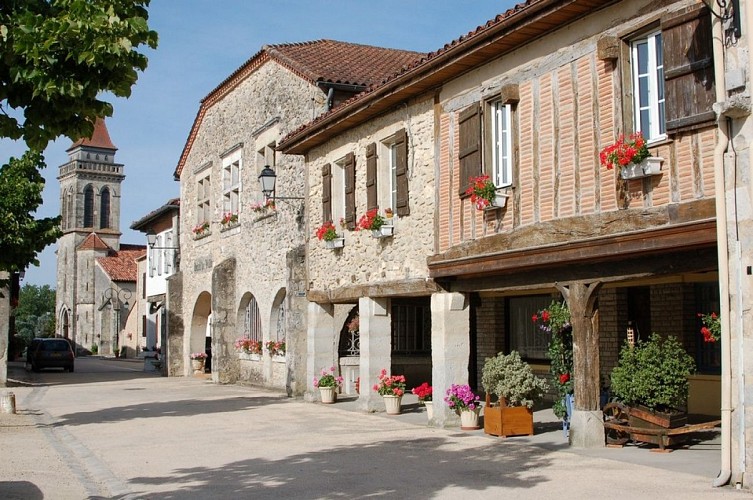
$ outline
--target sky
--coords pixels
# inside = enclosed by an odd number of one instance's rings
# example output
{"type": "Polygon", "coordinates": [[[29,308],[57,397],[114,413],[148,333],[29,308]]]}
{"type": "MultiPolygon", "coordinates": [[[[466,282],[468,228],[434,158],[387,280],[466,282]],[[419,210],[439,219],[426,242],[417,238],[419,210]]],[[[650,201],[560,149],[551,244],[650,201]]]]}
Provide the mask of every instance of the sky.
{"type": "MultiPolygon", "coordinates": [[[[141,74],[128,99],[109,99],[114,105],[114,115],[106,120],[111,139],[118,149],[115,160],[125,165],[121,202],[121,243],[146,244],[144,234],[130,229],[132,223],[179,194],[179,185],[173,175],[201,101],[206,95],[265,45],[325,39],[425,52],[434,51],[515,5],[513,0],[278,0],[273,2],[254,0],[152,0],[149,10],[149,26],[159,34],[159,44],[156,50],[141,48],[149,59],[148,69],[141,74]]],[[[59,211],[58,167],[68,160],[66,149],[72,144],[69,138],[59,138],[46,149],[44,204],[37,212],[38,217],[57,216],[59,211]]],[[[56,286],[56,245],[50,245],[39,255],[40,266],[27,269],[24,283],[56,286]]],[[[5,163],[10,156],[20,156],[25,149],[23,144],[0,139],[0,161],[5,163]]]]}

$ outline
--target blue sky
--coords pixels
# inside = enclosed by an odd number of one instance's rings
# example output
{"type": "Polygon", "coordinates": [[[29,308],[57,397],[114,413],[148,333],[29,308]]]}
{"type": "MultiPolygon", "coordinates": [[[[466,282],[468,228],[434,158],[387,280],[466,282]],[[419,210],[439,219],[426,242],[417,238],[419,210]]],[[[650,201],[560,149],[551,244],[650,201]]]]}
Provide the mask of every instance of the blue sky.
{"type": "MultiPolygon", "coordinates": [[[[278,0],[274,2],[250,0],[151,0],[149,25],[159,33],[159,48],[148,52],[149,68],[141,74],[130,98],[114,100],[114,116],[106,120],[110,135],[117,148],[116,161],[125,165],[126,178],[123,184],[121,204],[121,242],[145,244],[144,234],[129,230],[131,223],[179,194],[179,185],[172,176],[202,98],[266,44],[286,43],[320,39],[330,39],[372,45],[421,51],[433,51],[515,5],[513,0],[380,0],[278,0]]],[[[66,150],[72,142],[63,138],[51,144],[45,152],[47,164],[44,203],[37,216],[53,216],[59,213],[59,187],[56,179],[58,167],[67,160],[66,150]]],[[[25,283],[55,285],[56,263],[53,244],[40,255],[41,266],[27,270],[25,283]]],[[[24,146],[7,141],[0,141],[0,161],[22,153],[24,146]]]]}

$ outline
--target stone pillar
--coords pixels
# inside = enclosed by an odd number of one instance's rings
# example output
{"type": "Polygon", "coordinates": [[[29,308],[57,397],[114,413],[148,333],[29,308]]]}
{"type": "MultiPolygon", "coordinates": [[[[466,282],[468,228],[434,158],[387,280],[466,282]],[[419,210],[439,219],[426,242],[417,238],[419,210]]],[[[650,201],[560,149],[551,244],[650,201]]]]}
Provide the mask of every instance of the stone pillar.
{"type": "MultiPolygon", "coordinates": [[[[10,287],[4,287],[0,289],[0,386],[4,387],[7,383],[7,372],[8,350],[10,309],[10,287]]],[[[7,277],[7,273],[0,273],[0,279],[7,277]]]]}
{"type": "Polygon", "coordinates": [[[229,258],[213,268],[212,279],[212,364],[211,370],[213,382],[224,384],[237,382],[240,377],[240,361],[234,350],[234,342],[237,335],[236,322],[236,295],[235,291],[236,277],[236,262],[235,258],[229,258]]]}
{"type": "Polygon", "coordinates": [[[456,425],[459,417],[450,412],[444,401],[446,391],[453,384],[467,384],[469,379],[468,369],[470,356],[469,318],[470,310],[467,298],[464,294],[456,293],[434,293],[431,298],[432,350],[432,380],[434,407],[434,425],[440,427],[456,425]]]}
{"type": "Polygon", "coordinates": [[[359,408],[368,411],[379,411],[384,410],[384,403],[382,397],[371,388],[377,383],[377,377],[383,368],[391,375],[391,327],[389,311],[389,298],[379,298],[361,297],[359,301],[360,327],[360,395],[358,401],[359,408]]]}
{"type": "Polygon", "coordinates": [[[334,313],[334,308],[332,304],[321,304],[313,302],[308,302],[308,310],[306,343],[307,349],[306,382],[305,386],[307,390],[304,396],[305,401],[317,401],[319,397],[318,389],[313,386],[313,378],[320,378],[322,369],[328,369],[333,365],[333,361],[336,357],[334,313]]]}
{"type": "Polygon", "coordinates": [[[167,336],[166,343],[162,347],[165,357],[162,369],[162,372],[168,376],[182,376],[185,370],[184,341],[183,300],[183,273],[179,272],[167,278],[167,290],[165,302],[167,325],[167,336]]]}
{"type": "Polygon", "coordinates": [[[593,324],[596,314],[595,305],[602,282],[585,283],[581,281],[567,284],[555,284],[567,302],[570,311],[573,336],[574,406],[570,426],[569,440],[572,446],[586,448],[603,447],[605,443],[602,413],[600,409],[600,370],[599,331],[593,324]]]}

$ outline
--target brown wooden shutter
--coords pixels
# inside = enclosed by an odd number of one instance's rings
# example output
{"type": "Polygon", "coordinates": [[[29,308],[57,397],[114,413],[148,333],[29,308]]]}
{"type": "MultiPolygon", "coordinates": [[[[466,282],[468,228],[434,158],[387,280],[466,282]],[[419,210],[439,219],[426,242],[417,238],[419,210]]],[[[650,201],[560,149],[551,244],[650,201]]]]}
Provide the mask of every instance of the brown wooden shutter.
{"type": "Polygon", "coordinates": [[[481,107],[479,102],[460,112],[459,121],[459,167],[460,172],[459,187],[459,195],[463,197],[470,184],[469,178],[481,175],[481,107]]]}
{"type": "Polygon", "coordinates": [[[367,211],[378,207],[377,190],[377,166],[376,143],[367,144],[366,151],[366,177],[367,199],[367,211]]]}
{"type": "Polygon", "coordinates": [[[355,157],[353,152],[346,154],[344,165],[345,183],[345,220],[347,227],[351,230],[355,229],[356,218],[355,207],[355,157]]]}
{"type": "Polygon", "coordinates": [[[396,161],[396,213],[400,216],[406,216],[410,214],[409,196],[408,161],[408,148],[406,131],[403,127],[395,135],[396,161]]]}
{"type": "Polygon", "coordinates": [[[709,10],[704,6],[695,5],[661,20],[665,85],[665,101],[666,127],[668,133],[694,128],[715,122],[715,115],[712,106],[715,101],[715,86],[713,64],[711,21],[709,10]]]}
{"type": "Polygon", "coordinates": [[[322,182],[323,186],[322,193],[322,223],[329,221],[332,221],[332,212],[331,195],[332,185],[331,164],[328,163],[322,167],[322,182]]]}

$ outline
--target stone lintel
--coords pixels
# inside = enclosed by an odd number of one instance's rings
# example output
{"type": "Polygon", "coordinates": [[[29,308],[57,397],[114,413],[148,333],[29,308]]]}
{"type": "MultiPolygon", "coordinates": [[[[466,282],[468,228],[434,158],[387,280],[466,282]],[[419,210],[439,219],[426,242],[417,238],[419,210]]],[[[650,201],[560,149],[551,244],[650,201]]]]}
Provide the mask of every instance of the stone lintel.
{"type": "Polygon", "coordinates": [[[307,297],[309,301],[320,303],[356,303],[360,297],[396,297],[427,296],[442,290],[432,279],[413,279],[366,285],[358,284],[326,290],[307,290],[307,297]]]}

